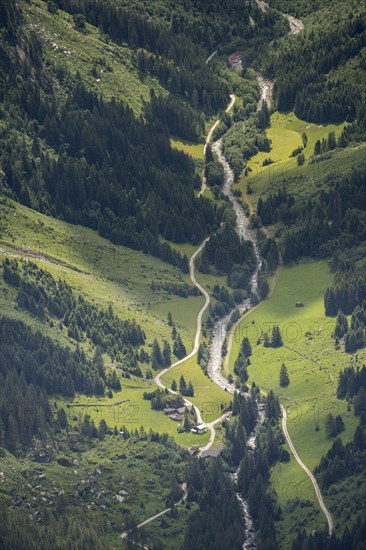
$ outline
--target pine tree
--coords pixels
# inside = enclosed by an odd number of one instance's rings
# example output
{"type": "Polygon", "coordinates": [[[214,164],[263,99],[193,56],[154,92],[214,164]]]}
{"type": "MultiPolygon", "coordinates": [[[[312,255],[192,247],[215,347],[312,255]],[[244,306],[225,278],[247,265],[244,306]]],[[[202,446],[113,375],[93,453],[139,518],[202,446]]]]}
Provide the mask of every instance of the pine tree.
{"type": "Polygon", "coordinates": [[[179,333],[177,333],[174,343],[173,350],[174,355],[179,359],[182,359],[186,354],[186,349],[182,341],[179,333]]]}
{"type": "Polygon", "coordinates": [[[181,375],[179,385],[179,390],[182,395],[185,395],[187,387],[187,385],[183,375],[181,375]]]}
{"type": "Polygon", "coordinates": [[[191,381],[189,381],[186,392],[186,395],[189,397],[193,397],[194,395],[194,390],[193,385],[191,381]]]}
{"type": "Polygon", "coordinates": [[[153,343],[152,356],[151,354],[152,361],[152,365],[155,370],[159,369],[164,367],[164,362],[160,346],[156,339],[155,339],[153,343]]]}
{"type": "Polygon", "coordinates": [[[242,341],[241,348],[243,353],[245,357],[250,357],[252,354],[252,350],[251,345],[249,341],[248,337],[244,337],[242,341]]]}
{"type": "Polygon", "coordinates": [[[165,340],[164,343],[163,354],[163,358],[165,366],[168,367],[171,365],[171,352],[169,343],[165,340]]]}
{"type": "Polygon", "coordinates": [[[288,371],[284,363],[281,365],[280,372],[280,386],[282,387],[286,387],[288,386],[290,382],[289,378],[288,371]]]}

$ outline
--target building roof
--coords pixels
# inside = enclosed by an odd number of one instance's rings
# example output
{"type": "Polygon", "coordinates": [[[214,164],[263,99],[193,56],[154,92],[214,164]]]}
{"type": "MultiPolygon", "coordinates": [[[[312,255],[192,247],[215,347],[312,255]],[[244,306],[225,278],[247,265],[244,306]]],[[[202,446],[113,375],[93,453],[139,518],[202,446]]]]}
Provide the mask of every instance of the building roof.
{"type": "Polygon", "coordinates": [[[176,409],[174,408],[165,408],[164,411],[165,414],[174,414],[176,411],[176,409]]]}
{"type": "Polygon", "coordinates": [[[221,453],[221,449],[209,449],[201,452],[201,458],[205,459],[206,458],[217,458],[221,453]]]}

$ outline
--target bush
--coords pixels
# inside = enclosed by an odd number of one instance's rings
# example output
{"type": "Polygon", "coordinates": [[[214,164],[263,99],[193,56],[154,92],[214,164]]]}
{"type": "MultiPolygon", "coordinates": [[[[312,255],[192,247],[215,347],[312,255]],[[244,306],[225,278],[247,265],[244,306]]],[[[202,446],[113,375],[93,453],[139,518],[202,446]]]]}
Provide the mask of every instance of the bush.
{"type": "Polygon", "coordinates": [[[74,24],[77,30],[85,30],[86,26],[86,19],[84,15],[82,14],[74,14],[73,17],[74,24]]]}

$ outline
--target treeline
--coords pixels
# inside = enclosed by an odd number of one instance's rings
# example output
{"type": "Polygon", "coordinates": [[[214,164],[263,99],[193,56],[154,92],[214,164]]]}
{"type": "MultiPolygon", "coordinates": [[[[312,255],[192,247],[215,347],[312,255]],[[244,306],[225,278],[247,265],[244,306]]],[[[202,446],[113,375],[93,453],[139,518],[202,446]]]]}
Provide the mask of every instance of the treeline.
{"type": "MultiPolygon", "coordinates": [[[[276,77],[274,89],[274,99],[279,110],[284,111],[294,110],[296,115],[301,119],[319,123],[330,122],[353,121],[357,118],[365,129],[366,117],[361,91],[364,87],[365,81],[361,75],[364,60],[362,52],[366,44],[366,19],[364,13],[353,10],[350,4],[347,15],[337,21],[336,26],[330,22],[329,11],[325,13],[321,12],[318,19],[309,30],[305,29],[295,40],[288,39],[277,44],[264,60],[264,65],[267,76],[276,77]],[[306,59],[306,70],[304,70],[304,59],[306,59]]],[[[330,9],[334,14],[337,7],[335,3],[330,9]]],[[[344,4],[342,4],[342,14],[344,14],[344,4]]]]}
{"type": "Polygon", "coordinates": [[[138,348],[144,344],[146,339],[145,333],[134,320],[122,320],[114,313],[111,305],[105,311],[85,299],[81,294],[76,294],[66,282],[60,279],[56,281],[50,273],[41,269],[33,262],[19,262],[14,259],[5,258],[3,265],[3,274],[4,280],[18,289],[17,302],[20,307],[29,311],[41,320],[50,320],[54,317],[67,328],[67,335],[79,342],[88,339],[114,360],[125,366],[137,368],[138,348]]]}
{"type": "MultiPolygon", "coordinates": [[[[330,187],[326,190],[322,190],[318,197],[311,198],[299,208],[296,204],[290,208],[286,203],[284,211],[289,219],[288,224],[295,218],[297,227],[289,231],[282,240],[283,259],[286,263],[294,260],[302,256],[308,256],[316,258],[325,258],[347,248],[352,248],[366,241],[366,175],[361,169],[354,169],[348,176],[332,174],[328,177],[325,183],[330,187]]],[[[275,216],[275,210],[271,212],[268,207],[268,216],[275,216]]]]}
{"type": "MultiPolygon", "coordinates": [[[[15,321],[5,317],[0,317],[0,333],[2,337],[2,353],[0,359],[0,373],[4,378],[10,373],[15,373],[25,379],[26,383],[45,390],[49,394],[59,394],[68,397],[73,397],[77,391],[88,394],[104,395],[108,378],[99,352],[95,353],[93,360],[89,360],[79,347],[74,351],[60,345],[39,332],[34,332],[21,321],[15,321]]],[[[5,398],[9,398],[10,393],[5,398]]]]}

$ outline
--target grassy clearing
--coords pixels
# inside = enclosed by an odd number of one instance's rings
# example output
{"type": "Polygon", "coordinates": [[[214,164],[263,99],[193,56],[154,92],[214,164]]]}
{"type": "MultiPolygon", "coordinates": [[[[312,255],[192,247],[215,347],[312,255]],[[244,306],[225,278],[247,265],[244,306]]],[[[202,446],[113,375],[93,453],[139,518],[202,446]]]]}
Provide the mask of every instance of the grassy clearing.
{"type": "Polygon", "coordinates": [[[344,150],[335,150],[324,155],[321,161],[311,164],[310,158],[314,151],[315,142],[327,137],[330,131],[334,131],[336,136],[339,136],[345,124],[319,126],[300,120],[292,113],[287,114],[276,112],[271,115],[271,125],[266,134],[272,141],[271,151],[269,153],[261,152],[252,158],[248,165],[252,170],[247,177],[242,177],[236,187],[241,190],[245,199],[255,206],[259,197],[270,192],[274,192],[280,187],[285,184],[289,192],[293,192],[300,198],[306,197],[318,190],[323,183],[322,179],[335,170],[345,173],[356,163],[364,162],[365,149],[364,145],[344,150]],[[289,157],[293,150],[303,145],[302,135],[305,131],[308,138],[308,144],[304,150],[305,164],[299,167],[295,158],[289,157]],[[270,158],[275,162],[263,168],[262,164],[265,158],[270,158]],[[248,183],[251,187],[254,193],[246,196],[248,183]]]}
{"type": "Polygon", "coordinates": [[[73,399],[57,398],[56,403],[64,408],[71,420],[81,414],[89,414],[97,425],[102,418],[107,422],[108,426],[112,428],[116,425],[119,429],[124,424],[129,431],[138,429],[143,426],[146,431],[152,430],[161,433],[167,433],[175,438],[176,442],[184,446],[188,446],[196,444],[203,445],[209,441],[209,434],[197,435],[189,433],[177,433],[177,423],[169,418],[161,411],[151,410],[150,401],[143,399],[143,392],[156,390],[155,383],[132,377],[130,379],[121,379],[122,388],[121,392],[114,392],[113,398],[78,395],[73,399]],[[113,404],[123,400],[127,402],[114,406],[113,404]]]}
{"type": "Polygon", "coordinates": [[[98,29],[88,24],[86,26],[86,33],[81,33],[75,29],[72,18],[69,14],[60,10],[54,16],[48,12],[46,3],[41,0],[35,0],[28,4],[23,4],[28,28],[35,31],[43,44],[47,60],[56,64],[65,66],[73,76],[79,71],[83,81],[91,89],[102,95],[106,99],[117,98],[127,102],[137,115],[141,113],[143,101],[148,101],[151,87],[158,93],[167,93],[157,80],[149,77],[142,81],[138,73],[135,53],[126,46],[118,46],[111,42],[107,43],[101,39],[101,35],[98,29]],[[96,69],[95,77],[92,73],[92,68],[96,69]]]}
{"type": "MultiPolygon", "coordinates": [[[[339,371],[357,358],[334,349],[334,342],[331,337],[335,321],[324,316],[323,293],[332,278],[326,262],[303,262],[297,265],[283,268],[271,299],[262,304],[243,319],[235,332],[229,366],[231,372],[239,350],[241,339],[246,335],[250,338],[253,354],[249,368],[249,382],[254,381],[265,391],[272,389],[279,395],[281,401],[288,409],[288,430],[298,452],[305,464],[312,470],[332,444],[332,439],[327,438],[325,431],[325,420],[328,413],[341,414],[347,429],[340,435],[344,441],[351,439],[358,421],[351,411],[347,411],[347,403],[336,399],[336,385],[339,371]],[[277,349],[264,348],[262,343],[257,346],[257,340],[261,333],[271,328],[275,324],[280,326],[285,346],[277,349]],[[289,371],[290,385],[286,388],[279,387],[279,370],[283,362],[289,371]],[[317,361],[329,372],[330,376],[312,361],[317,361]],[[297,301],[304,302],[304,308],[295,308],[297,301]]],[[[286,548],[294,526],[292,511],[295,515],[303,512],[296,504],[296,498],[309,501],[305,516],[307,529],[321,528],[325,521],[324,516],[316,512],[318,505],[310,482],[292,457],[289,463],[277,465],[273,470],[271,480],[274,484],[284,513],[284,518],[279,524],[279,532],[286,548]]],[[[363,349],[358,354],[358,361],[362,364],[366,357],[363,349]]],[[[326,496],[324,501],[332,507],[326,496]]]]}
{"type": "Polygon", "coordinates": [[[204,160],[204,143],[200,143],[198,144],[178,138],[171,138],[171,145],[175,148],[188,154],[195,160],[204,160]]]}

